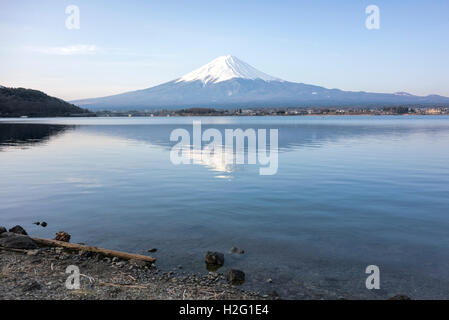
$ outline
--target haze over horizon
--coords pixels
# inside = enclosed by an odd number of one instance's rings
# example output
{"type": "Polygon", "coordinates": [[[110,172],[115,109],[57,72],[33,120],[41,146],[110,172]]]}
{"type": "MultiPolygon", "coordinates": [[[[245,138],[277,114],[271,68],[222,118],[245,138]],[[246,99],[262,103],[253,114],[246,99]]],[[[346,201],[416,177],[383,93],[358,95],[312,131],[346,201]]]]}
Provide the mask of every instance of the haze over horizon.
{"type": "Polygon", "coordinates": [[[298,82],[345,90],[392,93],[402,91],[421,96],[432,94],[449,96],[449,63],[447,59],[449,22],[446,16],[449,11],[449,3],[445,1],[428,2],[415,0],[404,3],[388,1],[362,1],[358,3],[323,1],[292,1],[266,2],[254,1],[217,3],[202,1],[174,1],[166,3],[133,1],[125,3],[102,1],[36,1],[27,0],[18,2],[1,1],[0,22],[1,47],[0,56],[0,85],[31,88],[68,100],[106,96],[150,87],[179,78],[219,56],[230,54],[238,57],[267,74],[292,82],[298,82]],[[365,26],[365,7],[373,3],[380,7],[380,30],[368,30],[365,26]],[[67,6],[74,4],[80,8],[80,30],[68,30],[65,25],[67,6]]]}

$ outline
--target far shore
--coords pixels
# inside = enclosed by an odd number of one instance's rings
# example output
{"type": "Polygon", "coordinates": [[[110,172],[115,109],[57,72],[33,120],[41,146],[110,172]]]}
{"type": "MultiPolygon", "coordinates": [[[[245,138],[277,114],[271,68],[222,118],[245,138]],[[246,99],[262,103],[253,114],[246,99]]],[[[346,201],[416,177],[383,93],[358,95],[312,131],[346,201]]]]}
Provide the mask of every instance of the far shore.
{"type": "Polygon", "coordinates": [[[32,117],[25,116],[15,117],[0,117],[1,120],[15,119],[31,119],[54,118],[69,118],[73,119],[100,118],[148,118],[193,117],[346,117],[350,116],[365,117],[396,116],[400,117],[415,116],[449,116],[449,113],[418,113],[396,114],[386,114],[364,113],[353,113],[349,114],[234,114],[230,115],[212,114],[191,114],[173,115],[169,114],[163,115],[135,115],[131,114],[109,115],[85,116],[68,116],[60,117],[62,116],[32,117]]]}

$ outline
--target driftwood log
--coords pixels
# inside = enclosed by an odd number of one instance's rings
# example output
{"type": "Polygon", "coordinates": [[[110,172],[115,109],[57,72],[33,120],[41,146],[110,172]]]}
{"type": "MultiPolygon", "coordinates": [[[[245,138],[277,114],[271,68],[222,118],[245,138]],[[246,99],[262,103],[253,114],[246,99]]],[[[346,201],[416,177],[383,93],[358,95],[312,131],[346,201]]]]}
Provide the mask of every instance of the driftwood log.
{"type": "Polygon", "coordinates": [[[19,249],[13,248],[9,248],[1,246],[0,245],[0,250],[8,251],[17,252],[23,253],[25,254],[29,252],[27,251],[31,251],[33,250],[19,249]]]}
{"type": "Polygon", "coordinates": [[[90,246],[72,243],[65,242],[56,240],[37,238],[32,237],[31,239],[38,244],[46,246],[57,247],[61,247],[74,250],[99,253],[103,255],[111,258],[116,257],[126,260],[136,259],[137,260],[145,261],[153,264],[156,260],[155,258],[138,254],[134,254],[125,252],[118,251],[99,248],[94,246],[90,246]]]}

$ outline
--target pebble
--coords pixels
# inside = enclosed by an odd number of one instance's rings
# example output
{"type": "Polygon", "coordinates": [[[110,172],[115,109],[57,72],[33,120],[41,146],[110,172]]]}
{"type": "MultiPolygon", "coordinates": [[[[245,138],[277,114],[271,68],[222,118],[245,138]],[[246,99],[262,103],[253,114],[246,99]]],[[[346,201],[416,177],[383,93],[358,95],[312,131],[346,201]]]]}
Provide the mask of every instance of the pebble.
{"type": "Polygon", "coordinates": [[[27,255],[32,256],[36,256],[39,252],[39,250],[35,249],[37,250],[29,250],[27,251],[27,255]]]}
{"type": "Polygon", "coordinates": [[[242,254],[244,254],[244,250],[240,249],[236,247],[232,247],[231,249],[231,253],[242,254]]]}

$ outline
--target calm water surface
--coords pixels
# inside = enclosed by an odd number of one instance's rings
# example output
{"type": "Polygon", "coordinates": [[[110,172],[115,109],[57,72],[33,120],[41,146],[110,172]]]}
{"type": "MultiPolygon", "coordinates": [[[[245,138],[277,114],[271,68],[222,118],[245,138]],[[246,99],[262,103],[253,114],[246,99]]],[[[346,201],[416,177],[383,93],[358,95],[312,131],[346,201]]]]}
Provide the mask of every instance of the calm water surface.
{"type": "Polygon", "coordinates": [[[259,176],[259,165],[240,165],[224,168],[214,164],[173,166],[168,155],[174,143],[169,141],[170,132],[177,127],[191,130],[193,118],[0,119],[0,225],[12,226],[20,223],[34,236],[53,237],[55,232],[64,230],[72,234],[72,242],[82,242],[103,247],[142,253],[151,248],[159,248],[155,255],[160,269],[171,270],[181,264],[186,272],[206,273],[203,256],[208,249],[226,252],[225,265],[219,272],[232,268],[244,270],[248,276],[244,288],[261,290],[263,294],[275,290],[282,298],[383,298],[396,294],[407,294],[415,298],[449,298],[449,117],[275,117],[199,118],[205,128],[275,128],[279,130],[279,170],[275,176],[259,176]],[[381,269],[381,290],[368,291],[365,287],[365,268],[373,263],[381,269]],[[244,249],[244,255],[228,254],[232,246],[244,249]],[[48,221],[47,229],[33,225],[33,221],[48,221]]]}

